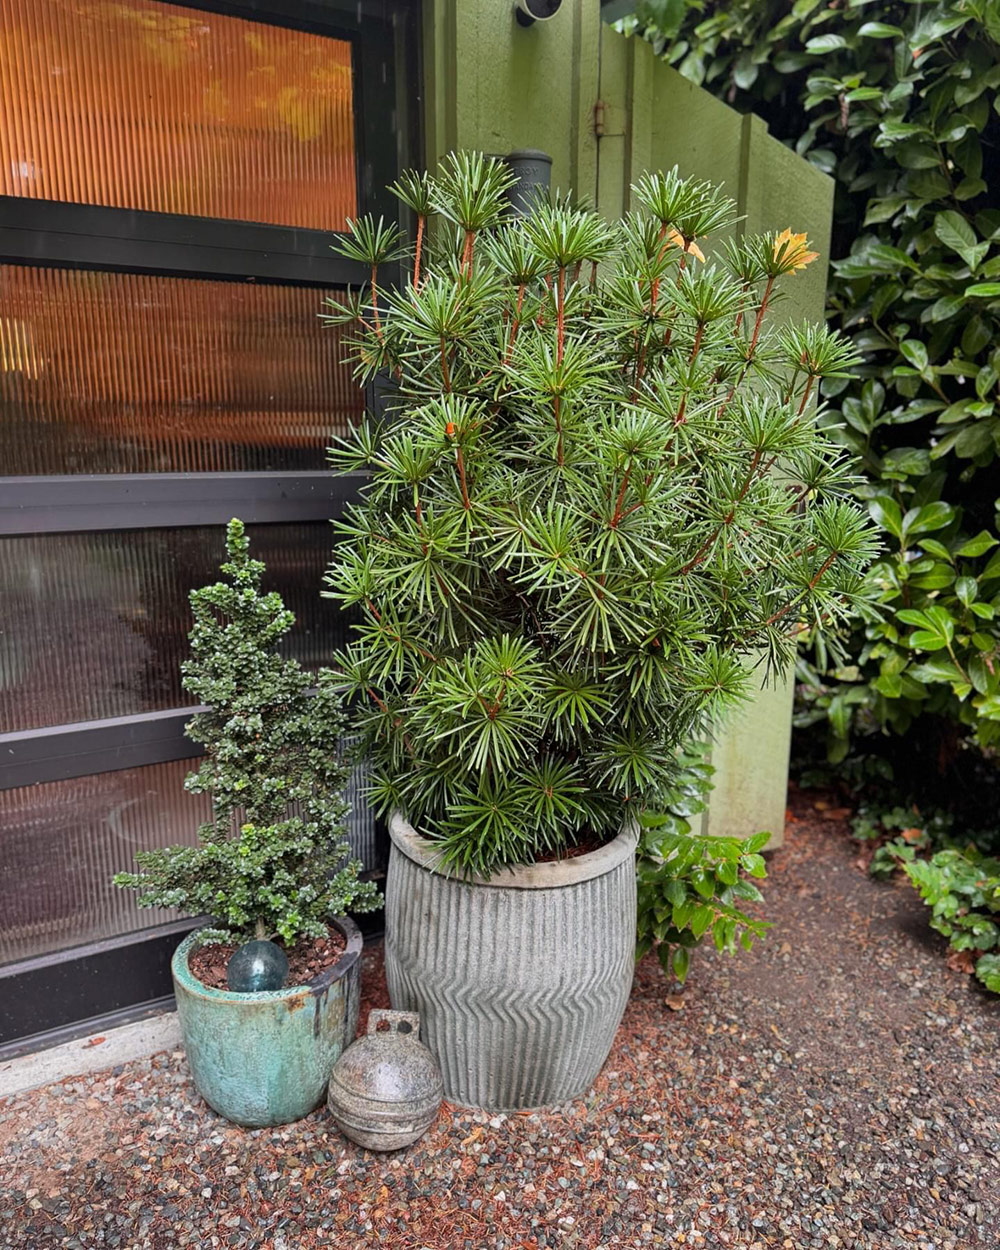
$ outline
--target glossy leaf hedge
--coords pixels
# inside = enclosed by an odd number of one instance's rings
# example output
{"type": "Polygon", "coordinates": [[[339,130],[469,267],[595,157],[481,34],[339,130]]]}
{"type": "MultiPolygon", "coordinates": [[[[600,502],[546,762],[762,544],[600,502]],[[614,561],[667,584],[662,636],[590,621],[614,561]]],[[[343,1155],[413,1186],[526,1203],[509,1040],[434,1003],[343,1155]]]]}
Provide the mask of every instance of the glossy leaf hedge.
{"type": "Polygon", "coordinates": [[[943,767],[965,737],[988,749],[1000,745],[1000,547],[998,543],[1000,416],[1000,116],[1000,7],[992,0],[965,0],[936,4],[888,0],[847,0],[839,4],[758,0],[703,4],[682,0],[642,0],[627,28],[642,33],[685,74],[739,108],[762,114],[773,132],[837,179],[837,196],[829,315],[864,355],[853,377],[823,384],[831,405],[827,419],[844,427],[834,435],[860,456],[867,481],[862,493],[885,538],[888,551],[872,572],[885,614],[856,632],[846,661],[829,656],[821,642],[804,668],[808,701],[801,723],[824,722],[832,760],[844,758],[853,732],[887,727],[900,733],[921,720],[921,741],[937,741],[934,765],[943,767]]]}

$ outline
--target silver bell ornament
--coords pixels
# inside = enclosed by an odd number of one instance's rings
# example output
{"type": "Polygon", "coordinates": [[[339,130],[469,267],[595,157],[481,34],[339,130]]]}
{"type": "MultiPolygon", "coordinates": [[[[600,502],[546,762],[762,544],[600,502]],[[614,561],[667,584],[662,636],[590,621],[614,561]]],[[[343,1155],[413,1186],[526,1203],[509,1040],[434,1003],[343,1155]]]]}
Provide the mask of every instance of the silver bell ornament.
{"type": "Polygon", "coordinates": [[[369,1015],[367,1035],[350,1046],[335,1063],[328,1088],[328,1107],[339,1129],[352,1141],[370,1150],[389,1151],[404,1148],[420,1138],[436,1117],[444,1092],[440,1067],[430,1050],[419,1041],[419,1014],[374,1008],[369,1015]]]}

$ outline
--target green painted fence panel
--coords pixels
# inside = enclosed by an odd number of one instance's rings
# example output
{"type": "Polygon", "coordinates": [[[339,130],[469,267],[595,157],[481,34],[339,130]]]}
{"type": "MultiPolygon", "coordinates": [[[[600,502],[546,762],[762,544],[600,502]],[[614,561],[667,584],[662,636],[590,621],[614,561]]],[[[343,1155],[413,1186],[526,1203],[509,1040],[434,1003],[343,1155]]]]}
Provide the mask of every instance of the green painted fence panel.
{"type": "MultiPolygon", "coordinates": [[[[539,148],[553,156],[553,185],[588,199],[610,218],[629,208],[630,187],[644,171],[679,167],[682,174],[723,184],[736,203],[742,219],[737,229],[753,232],[786,228],[807,233],[814,249],[828,256],[833,192],[832,181],[769,135],[761,119],[738,114],[656,58],[648,44],[621,36],[600,21],[600,0],[567,0],[555,18],[525,29],[517,24],[512,0],[427,0],[424,11],[425,127],[428,163],[433,163],[451,149],[466,147],[502,155],[519,148],[539,148]]],[[[720,730],[713,751],[716,786],[703,824],[704,832],[743,836],[768,828],[778,846],[783,832],[791,726],[791,681],[764,690],[720,730]]],[[[786,281],[786,299],[777,307],[785,318],[822,320],[827,267],[820,261],[786,281]]]]}

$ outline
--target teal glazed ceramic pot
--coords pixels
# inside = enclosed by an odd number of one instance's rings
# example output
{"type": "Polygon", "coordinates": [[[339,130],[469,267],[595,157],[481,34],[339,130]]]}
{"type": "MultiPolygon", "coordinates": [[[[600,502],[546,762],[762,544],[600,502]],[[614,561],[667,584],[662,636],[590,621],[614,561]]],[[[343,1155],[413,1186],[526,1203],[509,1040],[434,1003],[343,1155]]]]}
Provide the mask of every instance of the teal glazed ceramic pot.
{"type": "Polygon", "coordinates": [[[342,916],[332,923],[346,938],[346,947],[337,963],[306,985],[271,992],[241,993],[205,987],[190,971],[188,958],[201,944],[196,932],[179,945],[172,960],[172,974],[183,1041],[195,1086],[208,1104],[226,1119],[245,1127],[266,1127],[295,1121],[309,1114],[324,1101],[332,1068],[344,1049],[354,1041],[358,1022],[362,936],[354,921],[342,916]]]}

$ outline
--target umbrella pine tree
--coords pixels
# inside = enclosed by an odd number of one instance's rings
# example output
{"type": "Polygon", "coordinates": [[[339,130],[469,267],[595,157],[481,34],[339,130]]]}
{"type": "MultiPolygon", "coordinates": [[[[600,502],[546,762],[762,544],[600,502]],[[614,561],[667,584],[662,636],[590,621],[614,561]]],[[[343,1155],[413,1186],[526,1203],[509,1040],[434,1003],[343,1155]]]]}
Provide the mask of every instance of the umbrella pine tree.
{"type": "Polygon", "coordinates": [[[510,175],[502,163],[472,152],[450,155],[436,174],[409,174],[393,188],[417,219],[417,244],[406,248],[397,228],[368,218],[353,223],[341,250],[370,267],[371,286],[344,306],[330,304],[327,321],[353,327],[352,356],[360,382],[388,378],[387,413],[362,423],[330,453],[338,471],[367,471],[361,499],[342,519],[326,593],[361,614],[354,640],[334,658],[373,770],[372,799],[383,812],[396,808],[439,845],[444,866],[480,875],[561,850],[580,836],[612,837],[628,814],[655,805],[670,787],[678,745],[748,692],[751,654],[777,672],[791,664],[798,632],[814,626],[835,630],[866,597],[861,575],[876,550],[870,525],[851,498],[851,466],[817,426],[812,404],[820,378],[842,375],[853,363],[850,348],[823,327],[770,328],[769,317],[786,281],[814,258],[801,234],[737,237],[705,262],[704,239],[734,225],[734,205],[714,187],[669,173],[646,176],[633,188],[636,209],[616,224],[567,200],[540,201],[521,219],[506,208],[510,175]],[[405,256],[408,280],[399,290],[379,285],[380,269],[405,256]]]}

